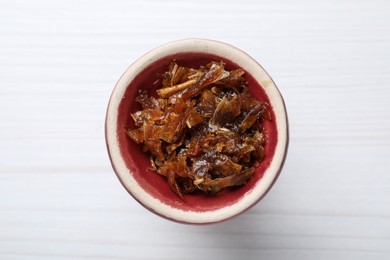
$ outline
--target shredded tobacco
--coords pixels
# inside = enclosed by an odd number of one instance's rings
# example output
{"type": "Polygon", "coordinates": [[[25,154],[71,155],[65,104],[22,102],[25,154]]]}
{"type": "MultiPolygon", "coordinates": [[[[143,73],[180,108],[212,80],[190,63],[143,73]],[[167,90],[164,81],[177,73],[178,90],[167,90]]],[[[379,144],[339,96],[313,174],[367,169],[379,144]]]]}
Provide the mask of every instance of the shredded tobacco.
{"type": "Polygon", "coordinates": [[[244,71],[240,69],[229,71],[225,70],[223,62],[212,62],[197,69],[180,66],[173,60],[169,66],[169,70],[162,75],[161,79],[157,81],[162,86],[157,91],[157,98],[148,95],[145,91],[141,90],[135,100],[142,105],[142,110],[131,114],[137,128],[127,131],[128,136],[137,143],[143,143],[143,152],[150,152],[152,168],[159,174],[165,176],[171,189],[183,200],[182,194],[200,190],[208,194],[214,194],[227,187],[244,185],[254,172],[254,168],[264,159],[266,138],[261,124],[262,120],[271,120],[271,112],[267,109],[268,104],[257,100],[251,97],[244,76],[244,71]]]}

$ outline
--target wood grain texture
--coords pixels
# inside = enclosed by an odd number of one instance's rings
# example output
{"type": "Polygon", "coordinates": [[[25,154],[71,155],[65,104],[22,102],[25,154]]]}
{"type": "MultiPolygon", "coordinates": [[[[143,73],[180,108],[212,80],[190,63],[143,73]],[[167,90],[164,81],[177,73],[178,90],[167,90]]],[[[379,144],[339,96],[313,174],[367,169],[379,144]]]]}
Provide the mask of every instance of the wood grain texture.
{"type": "Polygon", "coordinates": [[[388,1],[225,1],[99,1],[2,0],[0,7],[0,259],[350,259],[390,259],[390,254],[390,47],[390,5],[388,1]],[[165,42],[190,37],[210,38],[230,43],[244,50],[260,62],[276,81],[286,101],[290,122],[290,148],[285,167],[276,185],[262,202],[244,214],[230,221],[210,226],[188,226],[169,222],[150,213],[133,200],[123,189],[113,173],[107,155],[104,138],[104,123],[106,106],[113,87],[126,67],[145,52],[165,42]]]}

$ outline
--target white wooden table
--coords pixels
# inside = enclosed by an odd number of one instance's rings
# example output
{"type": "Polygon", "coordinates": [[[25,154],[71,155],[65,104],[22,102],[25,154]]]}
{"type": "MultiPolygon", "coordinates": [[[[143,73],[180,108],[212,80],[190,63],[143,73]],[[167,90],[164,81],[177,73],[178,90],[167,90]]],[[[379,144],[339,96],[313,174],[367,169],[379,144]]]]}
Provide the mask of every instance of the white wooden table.
{"type": "Polygon", "coordinates": [[[0,7],[0,259],[354,259],[390,259],[390,1],[303,1],[206,1],[104,1],[1,0],[0,7]],[[205,226],[191,226],[173,223],[152,214],[132,199],[122,187],[113,172],[108,159],[104,137],[104,123],[106,106],[115,83],[127,66],[145,52],[165,42],[190,37],[210,38],[230,43],[244,50],[260,62],[273,77],[285,98],[290,118],[290,148],[285,167],[277,183],[264,200],[248,212],[228,222],[205,226]]]}

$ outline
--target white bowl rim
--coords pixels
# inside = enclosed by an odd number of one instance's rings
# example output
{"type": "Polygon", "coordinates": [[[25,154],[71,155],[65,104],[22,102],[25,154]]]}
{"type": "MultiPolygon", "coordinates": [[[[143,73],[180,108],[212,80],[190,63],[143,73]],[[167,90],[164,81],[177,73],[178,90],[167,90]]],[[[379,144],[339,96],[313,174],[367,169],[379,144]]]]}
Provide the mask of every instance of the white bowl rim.
{"type": "Polygon", "coordinates": [[[257,61],[241,50],[229,44],[222,42],[213,40],[193,38],[169,42],[153,49],[142,56],[127,68],[127,69],[118,81],[111,95],[106,114],[105,131],[106,143],[111,163],[118,178],[127,191],[140,203],[146,208],[163,217],[178,222],[196,224],[213,223],[222,221],[233,217],[249,209],[265,196],[276,180],[283,166],[287,154],[289,138],[288,121],[284,100],[276,85],[270,76],[257,61]],[[141,187],[132,175],[121,155],[117,133],[117,126],[118,108],[128,86],[137,75],[152,63],[164,57],[180,52],[198,52],[216,55],[234,62],[249,73],[262,87],[268,97],[276,116],[277,136],[277,143],[273,159],[254,189],[249,190],[240,200],[233,204],[216,210],[201,212],[183,210],[164,203],[151,195],[141,187]]]}

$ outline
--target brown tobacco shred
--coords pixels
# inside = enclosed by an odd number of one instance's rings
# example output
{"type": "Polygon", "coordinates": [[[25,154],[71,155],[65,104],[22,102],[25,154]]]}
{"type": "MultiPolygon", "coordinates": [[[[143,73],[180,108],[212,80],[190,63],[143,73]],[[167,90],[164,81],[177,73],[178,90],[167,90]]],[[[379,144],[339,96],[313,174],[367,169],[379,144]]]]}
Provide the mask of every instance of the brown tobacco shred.
{"type": "Polygon", "coordinates": [[[208,194],[214,194],[227,187],[244,185],[253,174],[255,167],[265,158],[265,151],[264,147],[266,140],[261,124],[261,120],[271,120],[271,113],[267,108],[268,104],[260,102],[250,96],[242,68],[231,71],[224,70],[224,62],[212,62],[197,69],[179,66],[174,60],[169,66],[169,70],[162,75],[160,82],[162,86],[157,91],[158,98],[150,96],[144,91],[140,91],[136,101],[142,105],[142,110],[131,115],[137,128],[127,131],[128,136],[137,143],[143,143],[143,152],[150,152],[152,167],[161,175],[166,176],[170,188],[183,200],[183,193],[189,193],[199,189],[208,194]]]}

